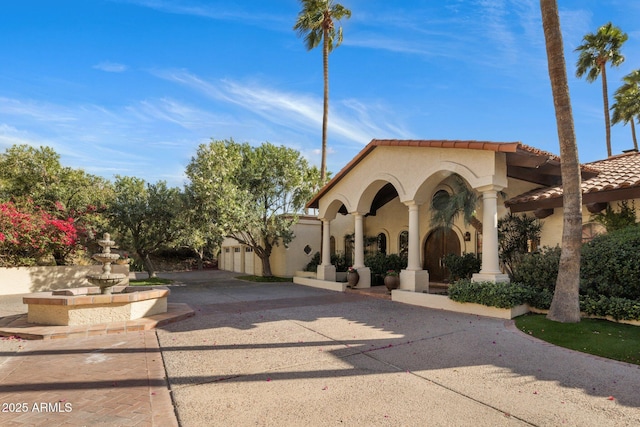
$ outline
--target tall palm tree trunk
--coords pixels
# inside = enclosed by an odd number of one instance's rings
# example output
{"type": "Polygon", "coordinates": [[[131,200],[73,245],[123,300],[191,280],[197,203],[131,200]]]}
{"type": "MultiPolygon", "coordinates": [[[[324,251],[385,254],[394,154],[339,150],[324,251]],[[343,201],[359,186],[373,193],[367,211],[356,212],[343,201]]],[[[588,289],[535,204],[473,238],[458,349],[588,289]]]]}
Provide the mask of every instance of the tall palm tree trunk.
{"type": "Polygon", "coordinates": [[[548,66],[552,89],[559,138],[563,192],[563,221],[562,250],[555,290],[551,306],[547,317],[552,320],[563,322],[580,322],[579,293],[581,236],[582,221],[581,206],[582,198],[580,186],[581,176],[569,91],[557,2],[556,0],[540,0],[548,61],[548,66]]]}
{"type": "Polygon", "coordinates": [[[635,127],[634,118],[632,118],[630,122],[631,124],[631,129],[634,146],[635,151],[638,151],[638,144],[635,127]]]}
{"type": "Polygon", "coordinates": [[[326,181],[326,163],[327,141],[327,129],[329,105],[329,78],[328,76],[329,72],[328,65],[329,51],[328,28],[324,28],[323,45],[323,73],[324,83],[323,106],[322,138],[321,169],[321,184],[324,185],[326,181]]]}
{"type": "Polygon", "coordinates": [[[606,142],[608,157],[612,157],[611,134],[611,127],[609,109],[608,94],[608,90],[606,72],[606,63],[603,62],[600,67],[601,67],[602,81],[603,99],[605,123],[606,133],[606,142]]]}

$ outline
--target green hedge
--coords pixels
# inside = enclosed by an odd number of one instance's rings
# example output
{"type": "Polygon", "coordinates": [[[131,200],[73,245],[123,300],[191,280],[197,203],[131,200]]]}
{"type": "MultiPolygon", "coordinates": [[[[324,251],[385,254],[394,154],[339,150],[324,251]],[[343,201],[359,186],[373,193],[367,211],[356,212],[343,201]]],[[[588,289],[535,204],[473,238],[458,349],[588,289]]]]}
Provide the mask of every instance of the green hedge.
{"type": "Polygon", "coordinates": [[[583,246],[582,250],[581,273],[581,293],[586,295],[622,298],[640,300],[640,227],[632,226],[599,236],[583,246]]]}
{"type": "Polygon", "coordinates": [[[531,289],[522,285],[513,283],[493,282],[472,282],[469,280],[460,280],[449,286],[448,291],[449,298],[458,302],[468,302],[501,308],[511,308],[528,302],[531,298],[532,293],[531,289]]]}
{"type": "MultiPolygon", "coordinates": [[[[541,309],[549,309],[553,295],[549,289],[543,288],[537,288],[518,283],[472,282],[468,280],[460,280],[451,285],[448,291],[450,299],[459,302],[475,303],[498,308],[510,308],[526,303],[533,307],[541,309]]],[[[591,315],[603,317],[609,316],[617,320],[640,320],[640,301],[623,298],[601,296],[580,296],[580,308],[582,312],[591,315]]]]}

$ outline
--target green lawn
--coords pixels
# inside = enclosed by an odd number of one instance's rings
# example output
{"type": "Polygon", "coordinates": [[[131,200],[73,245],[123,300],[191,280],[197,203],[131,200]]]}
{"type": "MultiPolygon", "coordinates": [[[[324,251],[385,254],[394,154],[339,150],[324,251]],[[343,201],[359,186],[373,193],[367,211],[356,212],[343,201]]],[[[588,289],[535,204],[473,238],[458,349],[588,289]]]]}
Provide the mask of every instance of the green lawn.
{"type": "Polygon", "coordinates": [[[171,284],[173,281],[169,279],[157,278],[148,278],[146,279],[138,279],[130,280],[129,283],[132,286],[143,286],[164,285],[171,284]]]}
{"type": "Polygon", "coordinates": [[[586,353],[624,362],[640,365],[640,327],[595,319],[583,319],[577,324],[565,324],[548,320],[545,315],[537,314],[528,314],[515,319],[516,326],[522,331],[543,340],[556,345],[586,353]]]}
{"type": "Polygon", "coordinates": [[[294,280],[291,278],[278,277],[276,276],[266,277],[251,275],[247,276],[238,276],[237,279],[256,282],[291,282],[294,280]]]}

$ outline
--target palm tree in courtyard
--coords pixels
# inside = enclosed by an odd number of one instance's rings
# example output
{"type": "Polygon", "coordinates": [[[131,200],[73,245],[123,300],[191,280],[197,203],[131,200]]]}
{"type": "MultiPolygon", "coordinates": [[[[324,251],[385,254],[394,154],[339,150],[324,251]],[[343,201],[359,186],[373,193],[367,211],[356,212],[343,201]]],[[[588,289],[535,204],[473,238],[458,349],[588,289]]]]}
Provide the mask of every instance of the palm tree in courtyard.
{"type": "Polygon", "coordinates": [[[582,204],[580,167],[570,98],[558,9],[557,0],[540,0],[549,71],[557,124],[561,159],[561,173],[563,192],[563,223],[562,248],[558,274],[553,299],[547,318],[561,322],[580,322],[579,294],[581,237],[582,223],[581,203],[582,204]]]}
{"type": "Polygon", "coordinates": [[[612,123],[615,124],[622,122],[625,124],[630,123],[633,141],[635,150],[638,151],[638,145],[635,128],[635,121],[640,119],[640,68],[632,72],[623,78],[624,83],[614,94],[615,103],[611,107],[612,113],[612,123]]]}
{"type": "Polygon", "coordinates": [[[329,97],[328,57],[335,47],[339,46],[343,40],[342,27],[335,28],[334,20],[351,17],[351,11],[332,0],[300,0],[302,7],[296,23],[293,28],[300,36],[304,36],[305,44],[308,50],[313,49],[323,42],[324,105],[323,109],[322,136],[321,179],[323,185],[326,181],[326,160],[327,132],[329,97]]]}
{"type": "Polygon", "coordinates": [[[610,122],[606,73],[606,64],[609,63],[613,66],[618,66],[626,59],[620,52],[621,47],[628,38],[628,35],[610,22],[599,28],[596,33],[589,33],[583,37],[583,44],[577,47],[576,51],[580,52],[576,67],[576,76],[580,78],[586,74],[586,78],[589,83],[593,82],[602,74],[602,84],[606,133],[606,140],[608,156],[612,156],[610,128],[610,122]]]}

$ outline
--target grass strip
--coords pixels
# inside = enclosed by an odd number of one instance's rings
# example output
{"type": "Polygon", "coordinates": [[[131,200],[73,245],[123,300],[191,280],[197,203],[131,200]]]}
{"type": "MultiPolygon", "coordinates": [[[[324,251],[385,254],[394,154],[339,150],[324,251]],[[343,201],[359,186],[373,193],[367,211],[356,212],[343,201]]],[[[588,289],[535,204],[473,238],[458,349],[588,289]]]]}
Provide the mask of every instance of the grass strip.
{"type": "Polygon", "coordinates": [[[561,323],[548,320],[545,315],[537,314],[528,314],[515,319],[516,326],[522,331],[535,337],[558,346],[619,361],[640,365],[640,327],[632,325],[622,324],[600,319],[583,319],[578,323],[561,323]]]}

